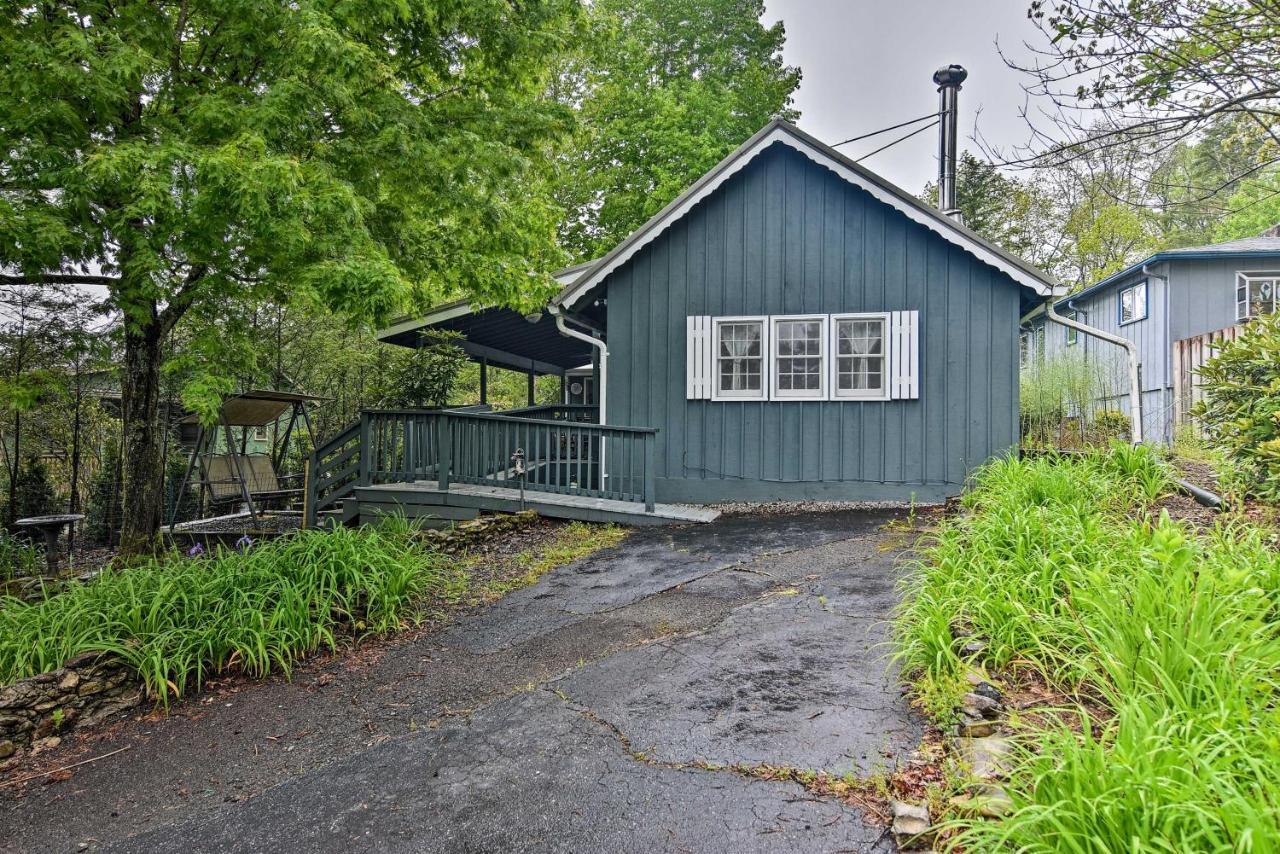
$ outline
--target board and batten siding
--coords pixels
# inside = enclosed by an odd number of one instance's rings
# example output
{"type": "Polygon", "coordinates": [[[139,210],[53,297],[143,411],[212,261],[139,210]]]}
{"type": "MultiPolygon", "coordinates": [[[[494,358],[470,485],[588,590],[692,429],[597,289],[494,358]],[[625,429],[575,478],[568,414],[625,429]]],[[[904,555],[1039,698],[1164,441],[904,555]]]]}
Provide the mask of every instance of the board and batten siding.
{"type": "Polygon", "coordinates": [[[790,149],[775,144],[607,278],[608,416],[609,423],[658,427],[657,487],[659,500],[692,502],[815,498],[933,500],[957,493],[974,467],[1017,444],[1019,289],[1008,277],[790,149]],[[919,311],[919,399],[878,401],[689,401],[686,353],[687,318],[695,316],[820,314],[919,311]]]}

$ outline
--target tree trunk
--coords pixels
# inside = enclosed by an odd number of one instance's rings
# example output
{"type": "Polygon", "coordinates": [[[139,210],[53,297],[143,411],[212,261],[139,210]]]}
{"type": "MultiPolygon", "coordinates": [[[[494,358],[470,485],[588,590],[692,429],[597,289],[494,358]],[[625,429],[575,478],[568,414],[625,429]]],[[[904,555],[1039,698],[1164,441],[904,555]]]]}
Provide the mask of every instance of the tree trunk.
{"type": "Polygon", "coordinates": [[[129,557],[156,553],[159,546],[159,534],[163,511],[162,456],[161,452],[163,428],[160,410],[160,375],[163,333],[160,322],[155,319],[143,325],[126,321],[122,391],[122,488],[123,498],[120,555],[129,557]]]}

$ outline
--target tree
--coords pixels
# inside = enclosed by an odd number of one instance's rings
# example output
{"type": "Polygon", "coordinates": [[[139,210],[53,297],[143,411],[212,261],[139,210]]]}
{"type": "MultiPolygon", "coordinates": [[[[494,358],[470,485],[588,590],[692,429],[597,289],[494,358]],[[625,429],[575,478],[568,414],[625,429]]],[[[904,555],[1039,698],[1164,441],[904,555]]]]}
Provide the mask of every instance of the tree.
{"type": "MultiPolygon", "coordinates": [[[[199,2],[111,3],[86,1],[8,4],[0,22],[0,265],[10,283],[100,285],[123,325],[123,553],[153,549],[162,513],[160,392],[165,340],[180,323],[226,321],[226,333],[241,334],[235,314],[260,301],[309,301],[349,315],[380,319],[411,301],[456,294],[524,306],[536,302],[554,287],[546,272],[561,262],[546,175],[553,144],[568,126],[568,110],[548,96],[551,67],[574,37],[577,0],[378,0],[346,5],[305,0],[247,5],[199,2]]],[[[196,329],[191,340],[211,353],[192,361],[184,399],[209,418],[232,383],[218,349],[229,342],[196,329]]]]}
{"type": "Polygon", "coordinates": [[[385,376],[385,387],[382,393],[381,405],[390,408],[425,408],[446,406],[457,383],[460,372],[467,361],[466,353],[454,343],[450,335],[431,336],[414,349],[383,346],[396,351],[391,358],[391,364],[385,376]]]}
{"type": "Polygon", "coordinates": [[[75,300],[62,288],[44,289],[28,286],[9,286],[0,291],[0,410],[5,416],[0,452],[4,458],[9,494],[7,522],[11,523],[21,511],[14,494],[19,487],[22,461],[30,454],[25,440],[30,415],[57,395],[61,380],[66,378],[59,371],[66,342],[75,336],[74,323],[77,312],[75,300]]]}
{"type": "MultiPolygon", "coordinates": [[[[966,226],[997,245],[1047,270],[1057,267],[1063,255],[1062,230],[1053,199],[1041,184],[1002,173],[995,164],[964,150],[959,158],[956,175],[956,200],[966,226]]],[[[928,204],[937,204],[937,184],[929,181],[918,196],[928,204]]]]}
{"type": "Polygon", "coordinates": [[[800,71],[783,63],[781,52],[786,36],[781,22],[767,28],[759,22],[764,10],[763,0],[595,0],[590,9],[590,35],[582,52],[569,61],[560,81],[560,97],[578,107],[579,127],[573,143],[562,157],[556,195],[568,213],[560,231],[563,244],[582,260],[612,247],[775,116],[794,120],[791,98],[800,81],[800,71]]]}
{"type": "MultiPolygon", "coordinates": [[[[1280,7],[1272,0],[1133,0],[1123,3],[1088,0],[1031,0],[1028,15],[1045,38],[1027,60],[1006,56],[1006,63],[1031,77],[1027,90],[1047,106],[1030,114],[1047,116],[1048,125],[1033,119],[1033,143],[1005,163],[1036,164],[1046,157],[1058,162],[1105,153],[1130,157],[1136,195],[1116,199],[1138,208],[1158,204],[1167,215],[1174,207],[1202,208],[1208,202],[1220,206],[1242,180],[1280,164],[1280,63],[1280,7]],[[1240,138],[1229,157],[1212,164],[1192,161],[1170,171],[1162,168],[1182,150],[1223,134],[1240,138]]],[[[1208,231],[1204,216],[1181,237],[1167,225],[1175,243],[1197,239],[1208,231]]]]}

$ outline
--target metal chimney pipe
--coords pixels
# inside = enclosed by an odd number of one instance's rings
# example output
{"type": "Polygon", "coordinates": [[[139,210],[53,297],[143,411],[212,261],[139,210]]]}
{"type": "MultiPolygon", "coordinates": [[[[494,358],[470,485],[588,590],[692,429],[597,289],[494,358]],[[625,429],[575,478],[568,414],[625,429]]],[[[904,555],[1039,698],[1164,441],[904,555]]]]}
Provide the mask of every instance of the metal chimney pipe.
{"type": "Polygon", "coordinates": [[[938,208],[946,215],[961,222],[963,217],[956,204],[956,185],[958,93],[967,76],[967,71],[957,63],[938,69],[933,76],[933,81],[938,87],[940,95],[938,208]]]}

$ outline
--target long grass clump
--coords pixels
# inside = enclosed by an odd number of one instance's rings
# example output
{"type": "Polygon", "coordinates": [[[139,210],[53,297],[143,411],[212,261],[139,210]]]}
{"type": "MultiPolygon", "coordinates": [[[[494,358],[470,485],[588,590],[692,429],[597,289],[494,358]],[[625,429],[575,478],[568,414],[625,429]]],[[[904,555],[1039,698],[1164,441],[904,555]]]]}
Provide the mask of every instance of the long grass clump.
{"type": "Polygon", "coordinates": [[[413,600],[430,592],[448,594],[456,583],[444,561],[393,530],[339,528],[331,531],[310,531],[262,544],[245,553],[221,550],[209,556],[190,559],[173,555],[125,571],[105,573],[91,582],[29,605],[10,598],[0,610],[0,685],[56,668],[73,656],[92,651],[117,655],[137,671],[150,694],[162,703],[214,675],[231,669],[259,677],[277,669],[287,673],[298,658],[322,647],[333,648],[341,636],[394,630],[411,618],[413,600]]]}
{"type": "Polygon", "coordinates": [[[896,623],[903,669],[929,692],[944,695],[966,666],[955,651],[951,627],[958,622],[987,640],[987,665],[1033,667],[1055,687],[1100,702],[1107,712],[1080,723],[1083,708],[1023,734],[1022,761],[1009,783],[1015,811],[1001,822],[971,822],[958,840],[968,850],[1100,852],[1127,851],[1274,851],[1280,842],[1280,559],[1256,529],[1228,522],[1201,534],[1148,509],[1168,483],[1157,458],[1148,451],[1120,448],[1088,457],[996,461],[980,472],[965,515],[944,525],[910,584],[896,623]]]}

